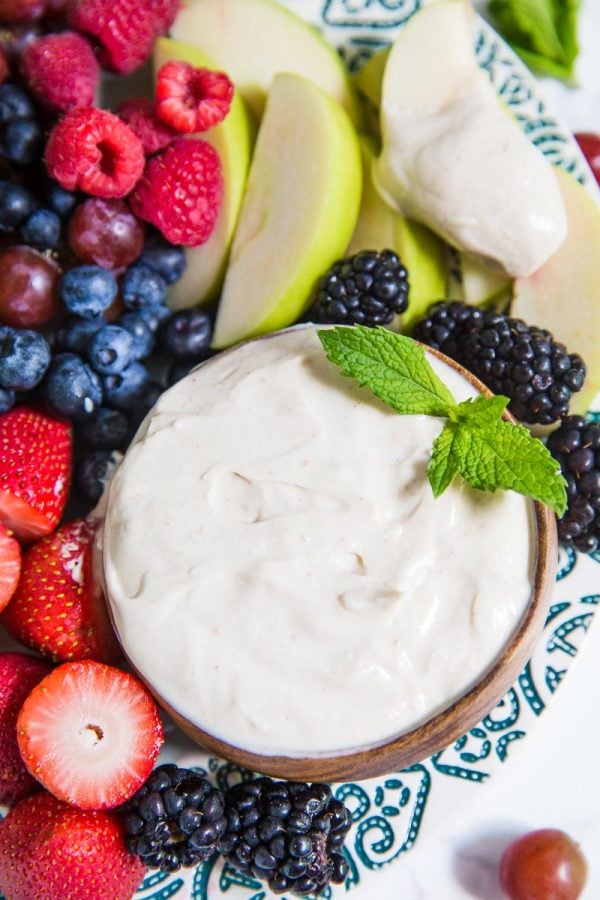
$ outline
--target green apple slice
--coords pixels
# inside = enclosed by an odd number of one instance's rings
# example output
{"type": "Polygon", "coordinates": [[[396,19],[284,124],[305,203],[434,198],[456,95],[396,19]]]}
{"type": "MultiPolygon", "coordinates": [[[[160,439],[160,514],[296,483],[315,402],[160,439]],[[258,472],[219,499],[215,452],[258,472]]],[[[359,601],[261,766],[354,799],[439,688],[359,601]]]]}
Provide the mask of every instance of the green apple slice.
{"type": "Polygon", "coordinates": [[[248,338],[289,325],[299,317],[311,300],[317,280],[346,249],[357,221],[361,195],[362,179],[360,151],[357,135],[347,114],[338,103],[315,84],[298,75],[283,73],[275,76],[258,137],[215,325],[213,347],[222,348],[248,338]]]}
{"type": "Polygon", "coordinates": [[[385,69],[390,52],[390,47],[385,47],[372,55],[359,70],[352,76],[359,93],[365,97],[374,110],[379,111],[381,104],[382,88],[385,69]]]}
{"type": "Polygon", "coordinates": [[[397,252],[408,271],[410,288],[408,309],[400,318],[400,327],[408,332],[431,303],[445,297],[446,278],[445,249],[443,242],[427,228],[404,217],[385,203],[376,188],[372,178],[372,169],[375,156],[376,144],[371,138],[361,136],[361,151],[363,166],[363,191],[358,222],[347,252],[350,255],[365,250],[393,249],[397,252]]]}
{"type": "MultiPolygon", "coordinates": [[[[207,242],[199,247],[186,248],[186,270],[181,279],[173,285],[169,292],[169,306],[175,310],[198,305],[216,299],[223,283],[230,249],[242,201],[250,163],[253,137],[253,128],[241,97],[235,92],[229,113],[223,122],[203,133],[201,137],[215,147],[221,159],[224,186],[222,203],[215,229],[207,242]]],[[[167,61],[173,59],[185,61],[197,67],[213,69],[217,68],[214,63],[190,45],[166,38],[159,38],[155,44],[153,63],[155,72],[167,61]]]]}
{"type": "Polygon", "coordinates": [[[503,273],[495,271],[487,267],[479,260],[465,253],[459,253],[464,301],[472,305],[483,305],[492,302],[502,294],[506,293],[511,287],[511,280],[503,273]]]}
{"type": "Polygon", "coordinates": [[[600,206],[574,178],[562,169],[555,168],[567,214],[568,234],[563,244],[537,272],[527,278],[516,279],[511,314],[528,322],[548,330],[572,352],[577,352],[587,365],[586,381],[583,390],[573,395],[569,412],[576,413],[585,412],[600,388],[600,292],[600,206]]]}
{"type": "Polygon", "coordinates": [[[289,10],[272,0],[186,0],[171,29],[172,37],[192,44],[229,74],[254,117],[259,121],[264,109],[266,97],[276,72],[289,72],[302,75],[318,84],[345,108],[355,123],[360,121],[361,109],[341,59],[334,49],[322,37],[318,31],[289,10]]]}
{"type": "Polygon", "coordinates": [[[398,213],[385,203],[374,185],[371,174],[373,161],[376,155],[376,143],[374,139],[365,135],[360,135],[360,146],[363,175],[363,185],[360,210],[356,226],[347,250],[347,255],[352,255],[362,250],[381,250],[387,248],[394,249],[395,235],[395,222],[398,217],[398,213]]]}
{"type": "Polygon", "coordinates": [[[499,308],[507,306],[512,297],[512,281],[505,275],[486,266],[479,260],[447,245],[446,263],[447,269],[447,284],[446,293],[449,298],[460,300],[475,306],[493,305],[499,308]]]}

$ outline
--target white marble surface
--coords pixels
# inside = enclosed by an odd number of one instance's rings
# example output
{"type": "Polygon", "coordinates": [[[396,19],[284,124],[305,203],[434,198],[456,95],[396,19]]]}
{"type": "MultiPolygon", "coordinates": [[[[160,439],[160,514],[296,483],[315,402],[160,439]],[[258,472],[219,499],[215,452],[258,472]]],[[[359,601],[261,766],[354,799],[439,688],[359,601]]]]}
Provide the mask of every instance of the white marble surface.
{"type": "MultiPolygon", "coordinates": [[[[358,900],[387,896],[411,900],[503,900],[498,883],[498,862],[507,843],[516,835],[542,827],[557,827],[567,832],[581,844],[589,863],[589,880],[583,895],[584,900],[600,899],[600,767],[597,763],[600,733],[600,622],[594,623],[575,665],[554,700],[523,743],[511,748],[510,761],[485,784],[473,786],[473,799],[454,816],[449,812],[437,830],[430,821],[428,838],[379,875],[376,889],[372,881],[353,895],[358,900]]],[[[583,0],[580,33],[581,53],[578,65],[579,88],[568,90],[556,81],[544,80],[542,89],[551,107],[572,130],[600,131],[600,0],[583,0]]],[[[484,10],[486,3],[475,4],[484,10]]]]}

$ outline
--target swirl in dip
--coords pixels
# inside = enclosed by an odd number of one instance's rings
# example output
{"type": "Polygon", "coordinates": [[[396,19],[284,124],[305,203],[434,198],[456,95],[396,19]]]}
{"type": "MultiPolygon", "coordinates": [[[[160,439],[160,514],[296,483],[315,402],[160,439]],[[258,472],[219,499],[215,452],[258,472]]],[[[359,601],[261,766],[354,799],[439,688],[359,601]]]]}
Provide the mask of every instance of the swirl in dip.
{"type": "MultiPolygon", "coordinates": [[[[438,418],[398,415],[346,378],[327,360],[313,326],[250,342],[204,364],[164,394],[146,419],[110,487],[103,539],[104,575],[114,622],[128,658],[158,694],[185,719],[226,742],[256,753],[304,756],[343,753],[379,744],[406,731],[450,705],[489,669],[519,623],[531,596],[534,527],[530,501],[513,492],[479,493],[458,480],[436,501],[425,475],[431,448],[444,423],[438,418]]],[[[477,391],[451,367],[431,356],[430,362],[460,402],[477,391]]]]}

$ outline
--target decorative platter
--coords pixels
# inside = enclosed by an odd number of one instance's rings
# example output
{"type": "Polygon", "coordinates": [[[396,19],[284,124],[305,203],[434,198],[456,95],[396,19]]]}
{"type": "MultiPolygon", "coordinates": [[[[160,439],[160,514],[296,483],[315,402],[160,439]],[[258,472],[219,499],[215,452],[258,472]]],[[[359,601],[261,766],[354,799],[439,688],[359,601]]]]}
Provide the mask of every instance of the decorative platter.
{"type": "MultiPolygon", "coordinates": [[[[600,552],[586,556],[560,550],[556,587],[543,634],[531,659],[502,701],[475,727],[448,748],[419,763],[389,776],[363,782],[338,784],[333,792],[351,808],[354,824],[346,846],[351,871],[344,886],[328,890],[321,896],[336,899],[361,885],[362,895],[392,900],[392,894],[377,885],[379,870],[400,860],[418,842],[424,842],[433,823],[472,798],[481,785],[508,762],[513,742],[522,742],[553,697],[575,659],[600,603],[600,552]]],[[[529,139],[555,164],[571,172],[591,193],[596,193],[595,184],[575,141],[546,107],[534,78],[497,34],[480,19],[475,46],[479,64],[488,74],[500,97],[510,107],[529,139]]],[[[422,0],[282,0],[289,8],[318,26],[344,58],[350,71],[357,71],[371,54],[388,44],[423,4],[422,0]]],[[[267,900],[271,895],[261,883],[222,862],[209,861],[193,870],[173,874],[149,873],[135,896],[135,900],[218,900],[267,900]]],[[[250,775],[225,761],[209,757],[168,723],[168,737],[160,761],[196,767],[224,787],[250,775]]],[[[600,422],[600,412],[590,415],[600,422]]]]}

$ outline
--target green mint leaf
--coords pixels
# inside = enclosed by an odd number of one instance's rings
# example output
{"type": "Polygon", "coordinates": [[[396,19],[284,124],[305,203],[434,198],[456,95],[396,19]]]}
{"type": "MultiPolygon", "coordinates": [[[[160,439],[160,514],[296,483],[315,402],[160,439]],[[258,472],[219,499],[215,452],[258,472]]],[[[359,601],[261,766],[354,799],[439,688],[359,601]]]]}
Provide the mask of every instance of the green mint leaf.
{"type": "Polygon", "coordinates": [[[501,419],[503,413],[509,402],[509,398],[502,395],[497,395],[490,397],[481,395],[474,398],[459,403],[456,409],[456,419],[458,422],[463,421],[471,421],[480,424],[492,423],[501,419]]]}
{"type": "Polygon", "coordinates": [[[390,331],[382,327],[372,328],[357,325],[352,327],[338,327],[320,330],[318,334],[328,359],[339,366],[343,374],[354,378],[363,386],[368,386],[376,396],[400,414],[423,414],[446,417],[456,405],[452,394],[435,373],[426,358],[423,347],[408,337],[390,331]]]}
{"type": "Polygon", "coordinates": [[[498,488],[511,489],[548,505],[560,516],[564,513],[567,504],[566,483],[560,472],[560,466],[541,441],[533,437],[525,427],[502,420],[482,425],[468,419],[456,425],[452,451],[462,477],[477,489],[494,491],[498,488]]]}
{"type": "Polygon", "coordinates": [[[568,82],[573,82],[574,78],[574,72],[572,67],[532,52],[513,44],[513,48],[518,54],[526,65],[533,70],[539,75],[551,77],[568,82]]]}
{"type": "Polygon", "coordinates": [[[461,469],[454,450],[454,445],[457,428],[457,424],[453,422],[447,422],[443,430],[434,443],[431,457],[428,468],[428,477],[435,498],[439,497],[447,488],[461,469]]]}
{"type": "Polygon", "coordinates": [[[489,10],[498,28],[515,50],[527,64],[540,71],[567,80],[572,80],[574,63],[578,53],[577,36],[577,17],[579,9],[579,0],[491,0],[489,10]]]}

